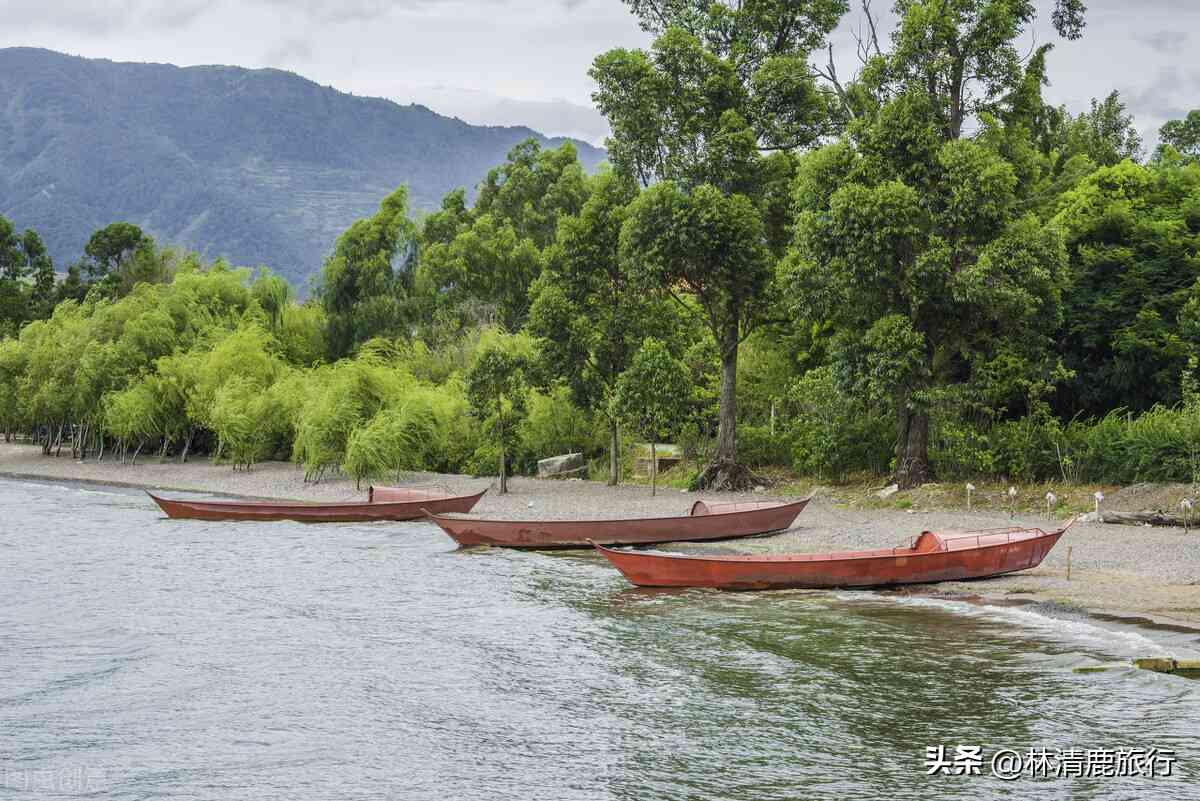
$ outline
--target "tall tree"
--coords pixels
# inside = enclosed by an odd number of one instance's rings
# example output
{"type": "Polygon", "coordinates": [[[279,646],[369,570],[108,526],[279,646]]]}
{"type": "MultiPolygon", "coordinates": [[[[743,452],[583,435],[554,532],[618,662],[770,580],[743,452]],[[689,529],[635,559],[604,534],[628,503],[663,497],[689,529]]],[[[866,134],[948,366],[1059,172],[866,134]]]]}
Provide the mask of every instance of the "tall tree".
{"type": "Polygon", "coordinates": [[[619,424],[611,403],[616,384],[648,330],[670,324],[669,315],[657,313],[656,305],[631,278],[628,263],[620,257],[619,236],[631,202],[638,194],[637,184],[627,177],[606,171],[588,180],[589,198],[578,215],[560,219],[556,245],[550,252],[545,271],[533,287],[528,329],[537,339],[545,371],[565,382],[578,406],[596,410],[608,421],[610,466],[609,485],[619,481],[619,424]]]}
{"type": "Polygon", "coordinates": [[[554,240],[559,219],[578,213],[586,199],[585,176],[574,146],[567,142],[555,149],[543,149],[533,140],[524,141],[511,149],[504,164],[490,171],[480,186],[475,206],[466,209],[464,191],[456,190],[447,195],[440,211],[428,217],[422,229],[420,264],[421,279],[426,291],[436,295],[432,314],[456,319],[457,326],[498,323],[512,332],[524,324],[529,310],[531,288],[545,265],[544,251],[554,240]]]}
{"type": "Polygon", "coordinates": [[[333,252],[323,266],[318,293],[327,315],[329,355],[333,360],[348,355],[359,345],[373,337],[403,335],[410,316],[407,301],[412,284],[412,257],[415,227],[408,217],[408,195],[406,187],[401,186],[383,200],[377,213],[372,217],[356,221],[339,238],[333,252]]]}
{"type": "Polygon", "coordinates": [[[716,343],[723,368],[719,433],[713,462],[701,475],[701,487],[742,489],[756,480],[736,463],[736,385],[738,344],[763,321],[764,300],[773,298],[774,267],[782,252],[772,231],[787,226],[786,203],[780,203],[779,176],[791,173],[790,151],[808,146],[830,130],[831,92],[819,90],[806,60],[845,12],[846,0],[804,0],[800,2],[710,2],[706,0],[626,0],[646,30],[657,35],[649,51],[616,49],[597,58],[590,73],[599,86],[593,97],[613,129],[607,146],[616,169],[645,183],[661,182],[636,202],[630,216],[626,255],[632,265],[641,263],[639,250],[648,252],[643,277],[655,279],[660,290],[692,293],[716,343]],[[710,249],[702,252],[691,239],[698,235],[710,249]],[[755,238],[747,253],[740,248],[755,238]]]}
{"type": "Polygon", "coordinates": [[[1064,323],[1058,341],[1065,363],[1076,375],[1058,392],[1058,410],[1067,418],[1081,412],[1099,417],[1118,406],[1141,412],[1158,403],[1173,404],[1179,400],[1179,378],[1192,349],[1180,332],[1179,316],[1200,274],[1200,165],[1182,167],[1167,163],[1140,165],[1124,163],[1098,170],[1061,198],[1061,209],[1054,221],[1065,234],[1071,265],[1071,284],[1066,296],[1064,323]]]}
{"type": "Polygon", "coordinates": [[[52,260],[44,244],[38,234],[32,230],[27,230],[22,237],[22,249],[26,259],[32,284],[30,291],[29,306],[30,319],[43,319],[49,317],[53,310],[56,298],[55,274],[52,260]]]}
{"type": "MultiPolygon", "coordinates": [[[[1028,212],[1030,183],[1023,178],[1033,148],[1022,88],[1040,88],[1040,73],[1032,82],[1015,43],[1036,17],[1035,3],[1009,0],[899,0],[894,7],[900,18],[888,52],[871,36],[866,67],[848,93],[861,101],[846,138],[804,158],[796,185],[798,215],[792,267],[795,311],[802,319],[835,325],[831,355],[845,381],[892,403],[898,420],[894,478],[903,488],[919,484],[930,478],[929,447],[930,404],[940,391],[1004,369],[1020,371],[1028,380],[990,389],[995,404],[1007,389],[1032,386],[1049,372],[1050,337],[1059,318],[1065,256],[1059,235],[1028,212]],[[976,119],[980,130],[964,139],[964,127],[976,119]]],[[[1082,4],[1064,0],[1054,8],[1054,23],[1063,36],[1078,37],[1082,26],[1082,4]]],[[[1035,59],[1028,67],[1040,71],[1043,60],[1035,59]]]]}
{"type": "Polygon", "coordinates": [[[90,278],[98,279],[116,271],[142,247],[150,241],[148,236],[136,225],[125,222],[116,222],[94,232],[85,246],[84,251],[85,257],[84,268],[90,278]]]}
{"type": "Polygon", "coordinates": [[[28,272],[27,261],[21,247],[21,239],[16,233],[10,221],[0,214],[0,337],[16,334],[25,318],[26,304],[24,280],[28,272]]]}
{"type": "Polygon", "coordinates": [[[18,235],[9,220],[0,215],[0,335],[15,334],[26,321],[48,318],[53,311],[55,296],[55,278],[51,259],[39,235],[30,228],[18,235]]]}
{"type": "Polygon", "coordinates": [[[466,391],[472,414],[482,421],[494,434],[498,448],[499,494],[507,494],[507,457],[515,443],[518,424],[525,414],[527,389],[525,374],[527,364],[524,356],[498,345],[485,347],[478,353],[466,376],[466,391]]]}

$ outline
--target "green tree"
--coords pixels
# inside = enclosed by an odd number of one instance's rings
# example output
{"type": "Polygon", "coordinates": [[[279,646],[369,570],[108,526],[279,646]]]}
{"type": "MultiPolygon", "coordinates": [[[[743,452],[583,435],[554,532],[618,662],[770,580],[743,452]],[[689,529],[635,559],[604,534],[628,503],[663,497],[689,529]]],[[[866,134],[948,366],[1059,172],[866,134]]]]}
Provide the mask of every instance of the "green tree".
{"type": "Polygon", "coordinates": [[[10,441],[13,433],[19,430],[27,421],[24,413],[22,388],[26,356],[19,340],[10,337],[0,339],[0,427],[3,431],[5,442],[10,441]]]}
{"type": "Polygon", "coordinates": [[[1185,158],[1194,161],[1200,160],[1200,109],[1190,111],[1184,119],[1170,120],[1159,129],[1159,137],[1162,144],[1171,147],[1179,154],[1185,158]]]}
{"type": "Polygon", "coordinates": [[[1064,325],[1058,339],[1065,364],[1076,376],[1058,394],[1058,410],[1068,418],[1080,412],[1099,417],[1120,406],[1141,412],[1158,403],[1173,404],[1179,400],[1179,378],[1192,348],[1181,333],[1178,319],[1200,273],[1200,164],[1183,167],[1162,162],[1144,166],[1126,162],[1096,171],[1062,197],[1055,222],[1064,232],[1071,264],[1071,284],[1066,296],[1064,325]]]}
{"type": "Polygon", "coordinates": [[[692,308],[679,294],[695,296],[716,346],[721,366],[719,428],[713,463],[704,475],[704,485],[711,486],[716,475],[730,475],[736,487],[749,477],[736,471],[736,394],[737,360],[740,343],[756,328],[771,297],[774,265],[769,250],[764,246],[765,232],[760,212],[744,194],[727,195],[711,185],[703,185],[686,194],[672,182],[665,181],[646,189],[632,205],[621,239],[622,254],[629,270],[641,284],[662,287],[676,299],[682,308],[692,308]]]}
{"type": "Polygon", "coordinates": [[[685,417],[690,389],[690,376],[687,368],[672,356],[665,344],[653,338],[646,338],[627,369],[618,380],[613,402],[615,413],[640,436],[651,442],[651,481],[652,495],[656,493],[657,463],[656,444],[670,439],[679,429],[685,417]]]}
{"type": "Polygon", "coordinates": [[[621,246],[633,265],[645,262],[644,279],[656,278],[662,291],[693,293],[713,336],[723,366],[720,425],[714,461],[701,476],[700,485],[717,489],[711,480],[719,476],[733,488],[745,487],[755,479],[736,467],[736,388],[738,344],[763,320],[763,307],[776,298],[772,283],[788,220],[785,186],[793,164],[787,152],[807,146],[830,131],[833,94],[817,87],[807,56],[821,44],[847,6],[844,0],[816,0],[799,3],[728,3],[703,0],[627,0],[645,30],[657,35],[649,51],[617,49],[597,57],[590,74],[598,84],[594,99],[614,131],[607,144],[615,169],[645,182],[660,181],[634,203],[621,246]]]}
{"type": "Polygon", "coordinates": [[[1128,114],[1124,103],[1120,100],[1118,92],[1113,91],[1102,102],[1092,98],[1090,111],[1072,117],[1063,107],[1057,110],[1057,130],[1052,134],[1060,159],[1064,162],[1075,156],[1085,156],[1096,166],[1112,166],[1126,159],[1137,161],[1142,156],[1142,139],[1136,128],[1132,115],[1128,114]]]}
{"type": "Polygon", "coordinates": [[[398,484],[402,471],[421,469],[430,461],[429,448],[437,442],[437,422],[433,411],[423,398],[415,397],[382,410],[364,426],[356,429],[348,440],[344,465],[347,474],[360,485],[362,480],[381,475],[391,475],[398,484]]]}
{"type": "Polygon", "coordinates": [[[525,415],[527,390],[526,375],[528,360],[524,354],[497,344],[491,344],[480,350],[466,376],[466,390],[472,415],[483,422],[493,435],[499,450],[500,495],[507,493],[507,458],[517,441],[519,424],[525,415]]]}
{"type": "Polygon", "coordinates": [[[532,139],[513,147],[504,164],[490,171],[480,186],[475,206],[467,210],[463,190],[448,193],[440,211],[428,216],[422,228],[418,282],[424,296],[432,298],[426,309],[427,320],[449,327],[455,335],[470,324],[499,324],[514,332],[526,321],[530,303],[530,289],[545,265],[544,250],[554,242],[559,219],[579,212],[586,198],[585,176],[574,146],[567,142],[555,149],[543,149],[532,139]]]}
{"type": "Polygon", "coordinates": [[[411,256],[415,228],[408,216],[408,195],[406,187],[402,186],[382,201],[379,211],[372,217],[357,221],[340,236],[333,253],[326,261],[322,271],[318,293],[327,316],[329,356],[334,360],[352,352],[356,347],[374,337],[404,334],[410,315],[407,300],[412,284],[411,256]]]}
{"type": "Polygon", "coordinates": [[[648,330],[671,325],[670,314],[652,301],[631,278],[628,261],[620,257],[620,234],[631,201],[638,195],[636,182],[613,172],[603,172],[588,181],[589,197],[578,215],[561,218],[558,227],[558,237],[545,271],[533,288],[528,330],[537,338],[540,355],[545,370],[568,385],[575,404],[598,411],[608,424],[610,459],[609,485],[615,485],[619,478],[619,423],[611,411],[611,399],[618,379],[648,330]]]}
{"type": "Polygon", "coordinates": [[[94,280],[115,272],[138,252],[138,250],[153,242],[137,225],[125,222],[116,222],[94,232],[85,246],[84,251],[85,256],[84,269],[89,277],[94,280]]]}
{"type": "MultiPolygon", "coordinates": [[[[905,488],[929,479],[929,417],[932,400],[954,387],[964,392],[996,362],[1020,364],[1024,381],[977,388],[992,406],[1005,401],[1028,403],[1045,384],[1034,379],[1052,373],[1050,336],[1059,321],[1065,257],[1058,233],[1024,210],[1036,185],[1023,178],[1036,160],[1028,119],[1029,90],[1038,91],[1043,75],[1028,75],[1015,42],[1037,16],[1034,3],[1005,0],[900,0],[895,7],[900,19],[887,53],[872,38],[870,59],[852,90],[861,103],[844,139],[803,158],[796,184],[797,223],[792,268],[796,317],[812,324],[833,324],[831,356],[844,382],[871,397],[888,400],[896,411],[895,480],[905,488]],[[981,130],[963,139],[964,124],[978,117],[981,130]]],[[[1082,25],[1082,5],[1064,1],[1055,8],[1054,23],[1064,36],[1077,37],[1082,25]]],[[[1041,70],[1041,58],[1027,68],[1041,70]]]]}
{"type": "Polygon", "coordinates": [[[15,335],[26,318],[26,294],[24,280],[28,272],[27,261],[21,247],[21,241],[10,221],[0,215],[0,337],[7,335],[15,335]]]}
{"type": "Polygon", "coordinates": [[[55,273],[52,260],[44,244],[36,232],[27,229],[22,238],[22,249],[27,262],[32,283],[29,295],[29,319],[45,319],[52,313],[56,299],[55,273]]]}

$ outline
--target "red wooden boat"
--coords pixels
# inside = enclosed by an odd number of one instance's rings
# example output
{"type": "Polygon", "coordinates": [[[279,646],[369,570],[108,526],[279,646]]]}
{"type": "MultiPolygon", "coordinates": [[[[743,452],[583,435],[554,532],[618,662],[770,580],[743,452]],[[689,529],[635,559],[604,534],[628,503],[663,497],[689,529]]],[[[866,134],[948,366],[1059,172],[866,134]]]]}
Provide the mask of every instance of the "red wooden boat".
{"type": "Polygon", "coordinates": [[[982,578],[1037,567],[1074,521],[1074,517],[1063,526],[1050,532],[1035,528],[1012,528],[965,532],[923,532],[910,547],[850,552],[774,555],[737,555],[709,556],[616,550],[597,544],[597,549],[633,584],[646,587],[709,587],[732,590],[809,588],[864,587],[982,578]]]}
{"type": "MultiPolygon", "coordinates": [[[[442,512],[469,512],[486,492],[486,489],[474,495],[432,497],[424,491],[422,497],[411,497],[406,500],[378,500],[362,502],[320,503],[266,501],[233,501],[177,500],[162,498],[147,492],[168,517],[224,521],[259,521],[292,520],[302,522],[355,522],[415,520],[425,517],[426,510],[433,509],[442,512]]],[[[372,497],[378,497],[378,490],[372,497]]]]}
{"type": "Polygon", "coordinates": [[[587,548],[591,542],[614,544],[649,544],[678,541],[694,541],[738,538],[787,529],[807,504],[809,498],[791,503],[769,501],[718,503],[698,501],[692,506],[689,516],[637,519],[553,521],[488,520],[472,518],[446,517],[430,509],[429,517],[461,546],[489,545],[502,547],[536,549],[567,548],[587,548]]]}

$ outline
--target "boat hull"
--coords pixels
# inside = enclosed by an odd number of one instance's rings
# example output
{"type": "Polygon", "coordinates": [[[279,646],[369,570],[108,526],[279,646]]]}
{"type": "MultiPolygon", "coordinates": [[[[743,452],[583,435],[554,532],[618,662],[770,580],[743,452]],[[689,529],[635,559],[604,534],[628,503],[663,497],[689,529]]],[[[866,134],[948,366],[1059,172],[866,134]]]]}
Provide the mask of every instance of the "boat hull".
{"type": "Polygon", "coordinates": [[[598,546],[598,550],[633,584],[644,587],[705,587],[729,590],[755,590],[801,588],[811,589],[869,587],[977,579],[1038,567],[1068,527],[1047,533],[1043,532],[1018,540],[1008,540],[946,550],[921,551],[911,548],[839,554],[823,554],[776,556],[697,556],[616,550],[598,546]]]}
{"type": "Polygon", "coordinates": [[[272,521],[287,520],[310,523],[341,522],[401,521],[421,519],[426,516],[426,510],[459,513],[469,512],[487,491],[475,495],[434,498],[425,497],[408,501],[386,502],[316,503],[291,503],[236,501],[199,501],[166,499],[147,493],[169,518],[220,521],[272,521]]]}
{"type": "Polygon", "coordinates": [[[444,517],[430,509],[430,518],[462,547],[487,546],[528,549],[587,548],[593,543],[614,544],[647,544],[739,538],[788,529],[808,502],[808,498],[797,502],[785,504],[774,503],[708,504],[697,501],[690,516],[625,520],[581,521],[507,521],[444,517]]]}

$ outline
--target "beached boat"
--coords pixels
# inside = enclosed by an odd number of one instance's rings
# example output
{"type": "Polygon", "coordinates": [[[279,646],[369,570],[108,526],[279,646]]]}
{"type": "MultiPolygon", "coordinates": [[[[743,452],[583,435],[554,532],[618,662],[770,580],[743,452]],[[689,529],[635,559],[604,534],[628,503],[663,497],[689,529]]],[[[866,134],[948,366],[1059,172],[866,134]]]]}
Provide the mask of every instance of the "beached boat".
{"type": "Polygon", "coordinates": [[[1037,567],[1074,521],[1074,517],[1064,525],[1049,532],[1036,528],[1011,528],[964,532],[922,532],[909,547],[845,552],[774,555],[697,555],[612,549],[596,543],[597,549],[633,584],[646,587],[709,587],[732,590],[809,588],[866,587],[982,578],[1037,567]]]}
{"type": "Polygon", "coordinates": [[[461,546],[491,545],[501,547],[537,549],[590,547],[589,542],[612,544],[649,544],[680,541],[696,541],[738,538],[787,529],[808,503],[808,498],[792,503],[769,501],[721,503],[696,500],[688,516],[636,519],[553,521],[492,520],[461,517],[447,517],[430,508],[429,517],[461,546]]]}
{"type": "Polygon", "coordinates": [[[224,521],[251,521],[292,520],[302,522],[345,522],[400,521],[420,519],[426,517],[426,511],[466,513],[470,511],[485,493],[486,489],[478,494],[462,496],[441,495],[436,497],[423,490],[421,497],[410,497],[406,500],[379,500],[380,492],[373,493],[374,501],[330,503],[306,502],[184,500],[162,498],[148,493],[168,517],[224,521]]]}

